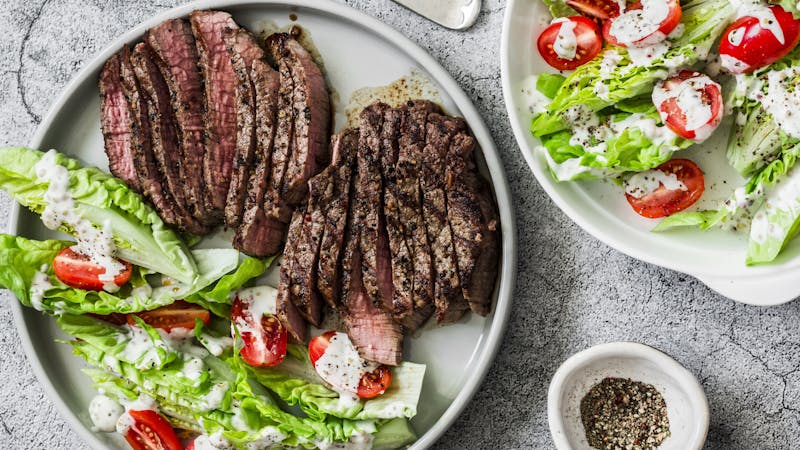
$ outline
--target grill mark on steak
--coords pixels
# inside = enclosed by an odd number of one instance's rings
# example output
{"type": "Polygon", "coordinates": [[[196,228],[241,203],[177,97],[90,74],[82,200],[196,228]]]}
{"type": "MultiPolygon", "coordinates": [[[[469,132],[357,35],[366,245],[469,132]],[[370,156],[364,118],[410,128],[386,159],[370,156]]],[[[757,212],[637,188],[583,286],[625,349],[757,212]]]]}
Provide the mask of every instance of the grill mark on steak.
{"type": "Polygon", "coordinates": [[[237,123],[236,154],[233,163],[225,210],[225,222],[227,227],[236,229],[241,223],[250,175],[253,165],[253,156],[255,151],[256,115],[255,107],[256,101],[253,83],[250,76],[254,61],[264,58],[265,54],[256,41],[254,36],[242,28],[233,30],[225,30],[223,36],[237,81],[236,86],[236,119],[237,123]]]}
{"type": "Polygon", "coordinates": [[[406,226],[406,238],[413,256],[414,277],[413,282],[413,293],[414,313],[408,320],[410,329],[416,328],[427,320],[434,312],[433,256],[427,234],[423,213],[422,194],[420,180],[423,162],[423,153],[425,142],[428,114],[440,110],[435,104],[424,100],[418,100],[409,103],[402,108],[401,129],[398,145],[397,178],[396,182],[399,220],[406,226]]]}
{"type": "Polygon", "coordinates": [[[126,57],[128,47],[126,46],[105,63],[100,74],[99,85],[102,100],[101,111],[101,124],[104,141],[104,146],[109,162],[110,173],[123,180],[134,191],[141,192],[141,187],[137,175],[133,158],[133,142],[134,115],[123,91],[121,75],[123,61],[126,57]]]}
{"type": "Polygon", "coordinates": [[[167,85],[155,63],[152,49],[145,43],[139,43],[133,49],[130,59],[143,96],[146,100],[151,134],[151,147],[165,196],[175,202],[177,224],[181,229],[196,235],[204,235],[210,232],[210,228],[199,222],[192,216],[183,186],[179,149],[179,140],[176,132],[177,128],[167,85]]]}
{"type": "MultiPolygon", "coordinates": [[[[341,264],[342,273],[341,278],[342,289],[338,309],[348,329],[348,334],[362,357],[367,360],[389,365],[398,365],[402,360],[402,348],[403,338],[401,326],[391,318],[391,314],[373,303],[366,292],[362,279],[360,241],[362,235],[354,208],[350,208],[345,235],[345,241],[341,264]]],[[[351,188],[351,203],[354,194],[351,188]]]]}
{"type": "Polygon", "coordinates": [[[293,128],[291,140],[291,158],[288,160],[281,192],[281,197],[290,205],[298,205],[305,200],[308,190],[308,180],[329,163],[329,138],[331,115],[330,101],[326,83],[321,71],[307,51],[293,37],[287,37],[282,40],[283,44],[283,59],[287,61],[294,83],[293,108],[293,128]]]}
{"type": "Polygon", "coordinates": [[[367,293],[374,305],[392,311],[393,282],[389,246],[382,210],[382,180],[380,166],[381,144],[381,135],[384,114],[389,108],[387,104],[375,103],[365,108],[360,115],[360,135],[355,183],[356,201],[352,208],[355,213],[355,217],[361,225],[360,250],[362,261],[362,280],[367,293]]]}
{"type": "Polygon", "coordinates": [[[251,256],[262,257],[279,253],[286,234],[287,225],[266,214],[264,210],[264,200],[268,187],[268,179],[270,171],[271,155],[277,122],[277,108],[279,84],[279,75],[265,60],[253,60],[251,76],[255,93],[255,144],[249,186],[244,203],[244,214],[234,237],[234,247],[251,256]]]}
{"type": "Polygon", "coordinates": [[[446,117],[433,112],[428,117],[426,143],[423,153],[423,165],[421,181],[423,192],[423,210],[428,238],[433,252],[435,273],[434,293],[435,313],[438,323],[449,323],[458,320],[470,307],[464,299],[459,280],[453,239],[447,216],[447,208],[444,178],[447,152],[452,138],[457,133],[465,130],[466,126],[463,120],[446,117]]]}
{"type": "Polygon", "coordinates": [[[207,107],[204,117],[205,133],[205,154],[203,162],[203,174],[211,205],[219,220],[223,219],[233,163],[236,152],[236,75],[233,70],[231,58],[227,51],[223,34],[226,29],[235,29],[240,28],[227,12],[201,10],[190,13],[191,27],[196,40],[199,62],[204,81],[206,103],[207,107]]]}
{"type": "Polygon", "coordinates": [[[343,248],[348,214],[350,207],[350,192],[352,172],[358,150],[359,132],[353,129],[347,130],[333,138],[332,147],[332,164],[319,175],[311,180],[330,178],[331,182],[324,191],[324,198],[320,198],[320,204],[325,206],[323,232],[320,248],[317,279],[317,287],[322,297],[330,306],[335,308],[339,303],[341,270],[340,265],[340,257],[343,248]]]}
{"type": "Polygon", "coordinates": [[[497,259],[499,251],[498,224],[498,215],[487,183],[476,170],[474,160],[475,139],[468,135],[460,134],[453,138],[447,157],[446,185],[448,217],[452,233],[457,262],[459,278],[464,298],[468,303],[473,312],[485,316],[489,313],[491,305],[491,295],[494,289],[497,273],[497,259]]]}
{"type": "MultiPolygon", "coordinates": [[[[307,325],[292,299],[291,288],[291,281],[293,272],[298,269],[297,262],[296,246],[287,246],[284,253],[281,261],[278,290],[276,302],[278,317],[282,322],[291,336],[300,342],[304,342],[307,334],[307,325]]],[[[297,210],[293,214],[289,228],[287,240],[290,242],[296,242],[300,240],[304,216],[305,211],[297,210]]]]}
{"type": "Polygon", "coordinates": [[[157,25],[146,32],[144,39],[153,50],[157,64],[170,90],[180,141],[180,167],[183,177],[183,185],[193,216],[201,223],[212,226],[218,223],[218,215],[209,203],[203,179],[204,139],[204,125],[203,118],[205,106],[205,98],[196,45],[189,23],[182,19],[170,19],[157,25]]]}
{"type": "Polygon", "coordinates": [[[401,216],[400,207],[402,194],[397,183],[397,164],[399,153],[399,140],[404,111],[400,109],[388,109],[384,114],[384,120],[380,138],[380,166],[383,179],[383,211],[385,230],[388,241],[391,259],[391,278],[393,285],[393,289],[391,301],[391,310],[394,319],[400,323],[408,330],[412,332],[418,328],[422,319],[419,314],[414,314],[414,288],[413,243],[408,241],[414,237],[410,236],[401,216]]]}

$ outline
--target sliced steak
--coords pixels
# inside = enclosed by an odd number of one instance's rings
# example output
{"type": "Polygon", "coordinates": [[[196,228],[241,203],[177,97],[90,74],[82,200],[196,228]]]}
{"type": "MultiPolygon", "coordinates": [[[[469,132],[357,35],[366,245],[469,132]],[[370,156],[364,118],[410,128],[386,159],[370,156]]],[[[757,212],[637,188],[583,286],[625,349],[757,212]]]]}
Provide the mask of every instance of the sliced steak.
{"type": "Polygon", "coordinates": [[[237,126],[236,149],[236,156],[233,163],[225,210],[225,222],[227,227],[235,229],[241,222],[248,190],[248,185],[254,157],[256,142],[256,103],[254,86],[250,76],[253,68],[254,61],[264,58],[264,53],[253,35],[242,28],[225,30],[223,34],[227,50],[232,61],[232,66],[237,79],[236,86],[236,120],[237,126]]]}
{"type": "Polygon", "coordinates": [[[457,258],[458,272],[463,295],[473,312],[484,316],[488,314],[491,306],[491,296],[496,282],[499,238],[498,233],[498,215],[487,183],[476,170],[474,160],[475,141],[470,135],[459,134],[453,138],[447,157],[446,166],[446,184],[448,216],[457,258]]]}
{"type": "Polygon", "coordinates": [[[183,175],[183,183],[194,217],[203,224],[214,225],[219,223],[219,215],[210,204],[203,177],[204,143],[204,112],[206,104],[202,76],[199,69],[199,58],[193,34],[188,21],[181,19],[167,20],[145,32],[145,40],[151,47],[157,57],[155,59],[170,90],[180,140],[181,160],[180,169],[183,175]]]}
{"type": "Polygon", "coordinates": [[[382,209],[391,258],[391,278],[393,285],[393,289],[391,301],[391,311],[395,320],[403,325],[412,332],[419,327],[419,319],[414,314],[414,285],[414,261],[412,236],[408,232],[407,228],[400,215],[400,205],[402,194],[397,184],[397,163],[399,151],[399,140],[404,112],[402,109],[387,109],[384,114],[384,119],[381,133],[380,160],[380,165],[383,181],[383,188],[382,209]]]}
{"type": "Polygon", "coordinates": [[[383,117],[389,106],[382,103],[376,103],[364,109],[360,116],[360,135],[356,177],[354,186],[356,194],[356,203],[351,207],[361,227],[360,249],[362,261],[363,283],[370,300],[377,306],[382,306],[391,312],[393,291],[391,259],[387,234],[383,214],[383,185],[380,165],[381,151],[381,134],[383,126],[383,117]]]}
{"type": "Polygon", "coordinates": [[[307,181],[328,164],[330,158],[329,149],[329,139],[331,116],[330,100],[324,76],[310,55],[298,41],[286,34],[282,41],[281,60],[287,60],[290,69],[294,87],[293,104],[293,128],[291,144],[291,158],[288,160],[281,194],[283,199],[290,205],[297,205],[305,200],[308,188],[307,181]]]}
{"type": "Polygon", "coordinates": [[[182,173],[176,121],[170,98],[170,93],[166,83],[154,60],[152,49],[145,43],[139,43],[134,47],[130,59],[143,96],[146,100],[151,134],[151,150],[157,166],[163,192],[167,201],[173,200],[177,225],[183,230],[198,235],[205,235],[211,231],[209,227],[201,223],[193,217],[186,195],[182,173]]]}
{"type": "Polygon", "coordinates": [[[423,212],[422,194],[420,180],[423,167],[423,153],[425,142],[428,114],[440,110],[435,104],[422,100],[408,103],[402,110],[401,130],[398,142],[396,193],[399,220],[405,225],[406,240],[411,247],[414,271],[413,290],[414,314],[403,323],[410,329],[416,329],[434,313],[434,295],[433,256],[427,234],[423,212]]]}
{"type": "Polygon", "coordinates": [[[286,234],[287,225],[264,212],[264,199],[269,186],[268,179],[270,171],[271,155],[277,124],[277,110],[279,83],[279,75],[262,59],[253,60],[250,77],[252,81],[255,93],[255,145],[247,192],[244,202],[244,211],[241,222],[236,231],[234,238],[234,247],[251,256],[262,257],[279,253],[286,234]]]}
{"type": "Polygon", "coordinates": [[[126,46],[105,63],[100,74],[99,85],[102,100],[101,113],[101,124],[105,147],[111,173],[122,180],[134,191],[141,192],[141,188],[136,173],[132,147],[132,135],[134,126],[135,116],[123,90],[121,75],[123,61],[127,58],[128,47],[126,46]]]}
{"type": "Polygon", "coordinates": [[[453,136],[467,128],[463,120],[446,117],[433,112],[428,117],[426,143],[423,153],[423,164],[421,182],[423,193],[423,212],[428,237],[434,257],[435,282],[434,291],[435,315],[439,323],[449,323],[458,320],[469,308],[461,289],[458,274],[453,238],[447,216],[446,188],[444,180],[447,153],[453,136]]]}
{"type": "MultiPolygon", "coordinates": [[[[292,272],[297,268],[297,256],[295,246],[287,246],[282,258],[280,265],[280,276],[276,303],[277,305],[278,317],[287,329],[289,335],[299,342],[304,342],[307,334],[307,326],[300,313],[292,300],[291,287],[292,272]]],[[[296,242],[300,240],[304,215],[304,211],[299,210],[294,213],[289,227],[287,239],[291,242],[296,242]]]]}
{"type": "Polygon", "coordinates": [[[324,220],[317,275],[317,287],[323,299],[334,308],[339,304],[340,284],[340,257],[343,247],[350,201],[350,191],[352,172],[358,150],[359,130],[347,130],[334,137],[332,144],[332,164],[310,182],[315,183],[319,178],[320,190],[312,186],[312,197],[317,191],[325,194],[319,201],[319,205],[324,205],[324,220]],[[323,190],[322,185],[327,177],[332,181],[323,190]]]}
{"type": "Polygon", "coordinates": [[[236,87],[237,79],[223,36],[226,29],[235,29],[240,28],[227,12],[220,11],[198,10],[190,14],[191,27],[196,40],[199,62],[204,81],[206,103],[205,126],[205,154],[203,162],[203,170],[204,180],[213,209],[221,220],[225,208],[233,163],[236,152],[237,121],[236,98],[236,87]]]}
{"type": "Polygon", "coordinates": [[[352,208],[349,214],[341,265],[342,269],[341,281],[342,285],[341,299],[338,309],[348,329],[349,336],[363,358],[367,360],[389,365],[398,365],[402,360],[402,350],[403,338],[401,326],[391,318],[391,314],[371,301],[365,289],[362,279],[360,243],[361,233],[360,226],[355,217],[355,213],[352,208]]]}

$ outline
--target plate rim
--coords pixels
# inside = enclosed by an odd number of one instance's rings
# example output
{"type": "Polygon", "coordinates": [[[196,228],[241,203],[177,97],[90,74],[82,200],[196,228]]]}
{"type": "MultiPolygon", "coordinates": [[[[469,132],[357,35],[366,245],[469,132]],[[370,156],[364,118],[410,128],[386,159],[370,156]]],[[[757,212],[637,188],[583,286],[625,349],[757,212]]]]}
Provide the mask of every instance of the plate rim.
{"type": "Polygon", "coordinates": [[[557,183],[552,181],[549,174],[536,159],[535,151],[526,143],[527,131],[519,126],[521,116],[514,104],[510,77],[511,51],[510,29],[515,13],[526,0],[508,0],[503,19],[500,47],[500,68],[503,97],[511,128],[520,151],[528,166],[529,171],[534,175],[539,185],[553,202],[570,220],[592,236],[615,250],[635,259],[694,277],[715,291],[737,302],[760,306],[773,306],[793,301],[800,293],[800,286],[786,281],[800,274],[800,258],[791,266],[764,265],[747,267],[747,273],[723,273],[713,270],[713,265],[706,265],[707,270],[695,268],[689,269],[682,267],[680,263],[645,250],[607,232],[584,216],[580,209],[570,203],[555,187],[557,183]],[[764,289],[764,295],[758,298],[748,295],[738,294],[729,287],[733,283],[741,283],[750,286],[756,285],[764,289]]]}
{"type": "MultiPolygon", "coordinates": [[[[166,19],[186,16],[192,10],[248,6],[281,6],[313,9],[346,20],[352,21],[398,47],[415,61],[439,83],[464,115],[481,147],[482,153],[489,170],[501,221],[501,258],[498,275],[497,296],[494,309],[486,320],[491,320],[486,338],[479,346],[474,370],[468,377],[460,391],[432,427],[409,446],[409,450],[420,450],[430,447],[448,430],[470,402],[492,365],[506,331],[516,283],[517,253],[517,236],[516,219],[511,203],[511,196],[504,166],[492,136],[478,110],[460,86],[435,58],[412,40],[390,26],[363,12],[347,5],[323,0],[197,0],[159,12],[146,19],[112,40],[87,61],[62,89],[37,128],[29,146],[39,148],[55,117],[78,86],[94,73],[121,46],[141,37],[145,30],[166,19]]],[[[84,425],[55,388],[40,361],[24,317],[24,308],[16,300],[11,306],[15,326],[28,361],[37,379],[61,416],[84,442],[99,450],[106,448],[97,435],[84,425]]],[[[21,206],[12,199],[7,228],[9,234],[17,234],[21,206]]]]}

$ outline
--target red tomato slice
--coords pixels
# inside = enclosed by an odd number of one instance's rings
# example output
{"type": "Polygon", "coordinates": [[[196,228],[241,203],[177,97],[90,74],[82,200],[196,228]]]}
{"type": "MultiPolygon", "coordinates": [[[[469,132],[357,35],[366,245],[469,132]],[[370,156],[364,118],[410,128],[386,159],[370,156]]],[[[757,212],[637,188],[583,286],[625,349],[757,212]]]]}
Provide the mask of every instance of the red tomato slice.
{"type": "Polygon", "coordinates": [[[588,16],[603,20],[611,19],[620,15],[620,8],[619,3],[614,0],[567,0],[565,3],[577,11],[588,16]]]}
{"type": "MultiPolygon", "coordinates": [[[[676,75],[658,84],[655,88],[653,94],[654,103],[665,125],[681,137],[699,142],[705,141],[721,123],[723,115],[723,100],[720,86],[704,74],[688,70],[683,70],[676,75]],[[703,108],[707,107],[709,118],[701,123],[697,123],[697,113],[702,108],[693,108],[689,115],[680,106],[682,98],[701,103],[703,108]],[[690,118],[694,122],[690,124],[690,118]]],[[[706,116],[702,115],[699,120],[703,120],[706,116]]]]}
{"type": "Polygon", "coordinates": [[[387,366],[382,365],[373,371],[363,375],[359,384],[357,392],[357,397],[364,399],[368,399],[376,397],[384,393],[391,383],[391,371],[387,366]]]}
{"type": "MultiPolygon", "coordinates": [[[[363,374],[356,393],[359,398],[366,399],[373,398],[384,393],[391,383],[391,371],[387,366],[381,365],[373,371],[363,374]]],[[[314,338],[309,343],[309,356],[312,366],[316,367],[316,362],[320,359],[327,349],[333,336],[336,335],[336,331],[328,331],[314,338]]]]}
{"type": "Polygon", "coordinates": [[[128,315],[127,322],[131,325],[136,325],[133,315],[137,316],[150,326],[162,329],[168,332],[176,328],[194,329],[196,319],[200,319],[204,324],[209,325],[211,317],[210,312],[196,305],[180,300],[172,304],[152,310],[128,315]]]}
{"type": "Polygon", "coordinates": [[[692,161],[685,159],[673,159],[655,168],[667,174],[675,174],[678,180],[684,184],[687,190],[667,190],[662,183],[654,192],[639,198],[634,197],[626,193],[626,198],[636,213],[648,218],[659,218],[668,216],[687,208],[696,202],[704,192],[704,178],[702,170],[692,161]]]}
{"type": "MultiPolygon", "coordinates": [[[[563,22],[555,22],[546,28],[539,37],[537,43],[539,52],[548,64],[558,70],[573,70],[593,59],[600,51],[602,47],[602,41],[596,24],[591,20],[582,16],[567,17],[563,22]],[[573,58],[569,59],[562,58],[556,51],[556,45],[562,26],[575,27],[571,32],[567,32],[567,36],[574,34],[575,39],[574,46],[575,50],[573,58]]],[[[565,47],[572,47],[568,43],[565,47]]]]}
{"type": "Polygon", "coordinates": [[[254,317],[250,310],[250,304],[236,297],[233,302],[231,310],[231,319],[238,329],[244,345],[240,352],[242,359],[252,366],[261,367],[270,367],[280,364],[285,357],[287,348],[288,336],[286,329],[277,317],[268,313],[259,318],[254,317]]]}
{"type": "Polygon", "coordinates": [[[626,11],[615,18],[604,23],[603,28],[603,37],[612,45],[623,47],[641,47],[651,45],[663,41],[680,23],[682,16],[682,11],[679,0],[659,0],[666,2],[668,9],[666,17],[658,23],[650,23],[645,20],[642,2],[638,1],[626,7],[626,11]],[[632,31],[623,37],[619,37],[612,33],[612,29],[621,26],[632,31]]]}
{"type": "MultiPolygon", "coordinates": [[[[105,283],[98,278],[107,271],[105,268],[92,262],[88,256],[73,251],[71,247],[67,247],[58,253],[53,262],[53,267],[55,274],[62,282],[70,287],[87,290],[103,290],[105,283]]],[[[121,286],[129,281],[132,271],[132,265],[126,261],[118,260],[126,267],[114,278],[114,282],[117,286],[121,286]]]]}
{"type": "Polygon", "coordinates": [[[730,72],[736,74],[749,73],[759,68],[767,66],[777,61],[794,49],[800,39],[800,20],[795,19],[791,13],[786,11],[780,6],[775,5],[768,7],[764,6],[767,15],[774,15],[775,21],[768,17],[769,26],[762,26],[762,19],[752,16],[745,16],[738,19],[728,27],[721,39],[719,49],[723,67],[730,72]],[[782,40],[775,34],[782,35],[782,40]]]}
{"type": "Polygon", "coordinates": [[[134,450],[182,450],[182,445],[174,430],[167,421],[155,411],[151,410],[131,410],[128,413],[134,421],[124,437],[134,450]]]}

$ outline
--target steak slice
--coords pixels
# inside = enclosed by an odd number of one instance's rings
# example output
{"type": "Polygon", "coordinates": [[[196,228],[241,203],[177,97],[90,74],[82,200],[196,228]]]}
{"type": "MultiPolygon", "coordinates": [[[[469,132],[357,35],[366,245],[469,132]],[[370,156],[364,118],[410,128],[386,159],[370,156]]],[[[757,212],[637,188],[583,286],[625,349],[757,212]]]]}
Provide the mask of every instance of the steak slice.
{"type": "Polygon", "coordinates": [[[403,195],[397,184],[397,163],[399,151],[399,140],[404,111],[400,109],[387,109],[384,114],[383,128],[381,132],[380,165],[383,181],[383,188],[382,209],[385,227],[385,231],[389,246],[391,261],[391,279],[393,286],[391,301],[391,310],[394,319],[403,325],[407,329],[412,332],[418,328],[420,324],[419,315],[414,315],[414,265],[413,244],[405,224],[400,215],[400,199],[403,195]]]}
{"type": "Polygon", "coordinates": [[[409,102],[403,109],[403,113],[400,124],[401,130],[398,142],[398,151],[396,187],[399,220],[405,225],[406,238],[413,256],[414,277],[413,282],[413,294],[414,310],[413,315],[404,322],[409,329],[416,329],[434,313],[434,295],[433,256],[427,234],[423,212],[422,194],[420,180],[422,169],[428,114],[440,109],[434,104],[424,100],[409,102]]]}
{"type": "Polygon", "coordinates": [[[190,23],[195,37],[200,67],[204,81],[206,108],[204,118],[205,132],[203,170],[204,182],[214,211],[222,220],[229,188],[232,168],[236,152],[237,121],[236,98],[236,87],[237,79],[223,36],[226,29],[238,29],[239,27],[229,13],[221,11],[198,10],[190,13],[190,23]]]}
{"type": "Polygon", "coordinates": [[[105,149],[109,162],[109,168],[111,173],[122,180],[132,189],[137,192],[142,192],[135,168],[132,148],[134,144],[132,135],[135,124],[135,114],[126,98],[122,83],[122,64],[127,58],[128,47],[126,46],[111,57],[103,66],[99,80],[99,87],[102,101],[101,110],[101,124],[104,141],[105,149]]]}
{"type": "Polygon", "coordinates": [[[383,214],[382,196],[383,186],[380,164],[381,150],[381,134],[383,126],[383,117],[389,106],[382,103],[375,103],[365,108],[360,115],[360,135],[355,183],[356,201],[352,208],[361,226],[360,251],[362,260],[363,284],[372,303],[377,306],[382,306],[391,312],[393,291],[392,270],[390,251],[383,214]]]}
{"type": "Polygon", "coordinates": [[[291,158],[288,160],[281,193],[283,199],[290,205],[298,205],[306,199],[308,188],[308,180],[328,164],[330,158],[329,149],[329,139],[331,116],[330,100],[324,77],[309,53],[304,49],[300,43],[289,35],[284,35],[280,54],[281,60],[286,60],[290,69],[294,87],[293,104],[293,128],[291,144],[291,158]]]}
{"type": "Polygon", "coordinates": [[[145,43],[139,43],[133,49],[130,59],[143,96],[146,100],[151,136],[151,149],[158,171],[158,175],[166,201],[173,201],[176,214],[176,221],[179,228],[196,235],[205,235],[211,231],[209,227],[199,222],[192,216],[183,186],[183,181],[180,166],[179,142],[175,118],[170,99],[170,92],[154,60],[152,49],[145,43]]]}
{"type": "Polygon", "coordinates": [[[423,164],[421,182],[423,193],[423,212],[428,237],[434,257],[435,278],[434,291],[435,315],[439,323],[451,323],[462,317],[470,307],[463,296],[459,281],[453,238],[448,220],[445,184],[444,180],[447,153],[452,137],[457,133],[465,130],[466,126],[463,120],[446,117],[433,112],[428,117],[426,143],[423,153],[423,164]]]}
{"type": "Polygon", "coordinates": [[[252,80],[255,93],[255,146],[247,193],[244,203],[244,211],[241,222],[236,231],[233,243],[234,247],[251,256],[263,257],[279,253],[286,234],[287,225],[264,212],[264,200],[268,187],[268,179],[270,171],[271,154],[277,123],[277,107],[279,84],[279,75],[264,60],[258,59],[253,61],[250,79],[252,80]]]}
{"type": "MultiPolygon", "coordinates": [[[[291,287],[292,272],[297,269],[297,260],[296,247],[292,245],[288,245],[284,253],[280,265],[280,274],[276,304],[279,319],[287,329],[289,335],[299,342],[304,342],[307,335],[307,325],[292,300],[291,287]]],[[[293,214],[288,232],[288,242],[296,242],[300,240],[304,215],[304,211],[298,210],[293,214]]]]}
{"type": "Polygon", "coordinates": [[[224,39],[228,53],[232,61],[232,66],[237,79],[235,96],[236,102],[236,122],[237,126],[236,153],[233,163],[225,210],[225,222],[227,227],[234,229],[239,226],[242,220],[248,188],[249,177],[251,172],[256,143],[255,92],[251,75],[254,61],[265,58],[264,52],[258,44],[254,36],[243,28],[224,30],[224,39]]]}
{"type": "Polygon", "coordinates": [[[360,239],[362,235],[355,211],[351,208],[349,215],[341,266],[342,267],[340,303],[338,309],[348,329],[348,335],[364,359],[387,365],[398,365],[402,360],[402,352],[403,336],[401,326],[393,320],[390,313],[371,301],[362,282],[360,239]]]}
{"type": "Polygon", "coordinates": [[[147,31],[144,38],[156,55],[155,59],[170,91],[180,140],[180,168],[183,178],[183,185],[193,216],[202,223],[208,225],[215,225],[219,223],[219,215],[208,202],[209,198],[203,179],[204,141],[204,111],[206,104],[202,77],[198,66],[199,58],[193,34],[188,21],[181,19],[171,19],[163,22],[147,31]]]}
{"type": "MultiPolygon", "coordinates": [[[[320,185],[319,192],[324,193],[318,204],[325,206],[323,232],[320,249],[317,278],[317,287],[323,299],[335,309],[339,303],[340,287],[340,257],[343,248],[348,214],[350,206],[350,192],[352,173],[358,151],[359,131],[351,128],[332,138],[332,164],[319,175],[311,180],[313,184],[318,178],[321,186],[326,178],[330,178],[331,183],[322,189],[320,185]]],[[[313,186],[311,190],[313,197],[317,189],[313,186]]]]}
{"type": "Polygon", "coordinates": [[[458,272],[463,295],[473,312],[484,316],[488,314],[491,307],[491,296],[496,282],[499,237],[498,232],[498,215],[487,183],[476,170],[474,160],[475,139],[465,134],[459,134],[453,138],[447,157],[446,184],[448,216],[457,258],[458,272]]]}

